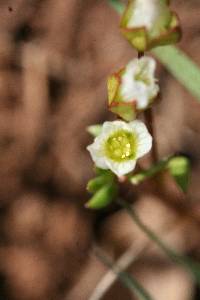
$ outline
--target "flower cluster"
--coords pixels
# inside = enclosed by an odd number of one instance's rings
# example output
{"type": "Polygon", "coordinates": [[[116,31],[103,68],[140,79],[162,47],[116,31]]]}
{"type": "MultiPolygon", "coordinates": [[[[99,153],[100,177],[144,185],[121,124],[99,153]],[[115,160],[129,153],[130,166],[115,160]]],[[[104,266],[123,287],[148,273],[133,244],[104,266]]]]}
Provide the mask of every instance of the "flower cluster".
{"type": "MultiPolygon", "coordinates": [[[[145,56],[131,60],[125,67],[110,76],[108,80],[108,105],[110,110],[123,120],[109,122],[105,122],[92,144],[87,147],[97,167],[105,170],[109,169],[116,175],[120,177],[129,173],[134,170],[137,160],[149,152],[152,147],[152,137],[144,123],[135,119],[139,113],[148,109],[157,97],[159,93],[159,88],[157,80],[155,76],[156,62],[152,57],[145,56]]],[[[180,30],[178,20],[174,12],[169,9],[169,0],[130,0],[121,21],[121,30],[124,35],[140,54],[156,46],[168,44],[179,41],[180,36],[180,30]]],[[[97,199],[101,193],[105,192],[100,189],[97,199]]]]}

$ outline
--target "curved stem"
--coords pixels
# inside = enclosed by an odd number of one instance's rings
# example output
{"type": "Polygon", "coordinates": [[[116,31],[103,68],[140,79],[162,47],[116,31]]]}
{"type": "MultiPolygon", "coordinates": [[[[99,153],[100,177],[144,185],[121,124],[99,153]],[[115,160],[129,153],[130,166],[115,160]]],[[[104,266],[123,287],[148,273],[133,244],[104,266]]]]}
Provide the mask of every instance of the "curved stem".
{"type": "MultiPolygon", "coordinates": [[[[113,263],[107,255],[105,255],[103,251],[100,248],[96,247],[95,246],[94,252],[97,258],[106,266],[115,273],[118,279],[139,299],[142,300],[153,300],[153,298],[151,296],[137,280],[127,272],[121,270],[118,265],[114,264],[113,263]]],[[[98,298],[94,298],[94,295],[93,298],[89,298],[92,299],[100,299],[98,298]]]]}
{"type": "Polygon", "coordinates": [[[159,238],[147,225],[145,225],[138,215],[136,213],[129,204],[124,201],[120,199],[118,201],[121,206],[126,209],[127,212],[136,225],[140,228],[142,232],[146,234],[146,236],[156,244],[173,262],[184,267],[184,268],[188,270],[196,281],[199,286],[200,286],[200,264],[189,257],[178,253],[172,249],[159,238]]]}

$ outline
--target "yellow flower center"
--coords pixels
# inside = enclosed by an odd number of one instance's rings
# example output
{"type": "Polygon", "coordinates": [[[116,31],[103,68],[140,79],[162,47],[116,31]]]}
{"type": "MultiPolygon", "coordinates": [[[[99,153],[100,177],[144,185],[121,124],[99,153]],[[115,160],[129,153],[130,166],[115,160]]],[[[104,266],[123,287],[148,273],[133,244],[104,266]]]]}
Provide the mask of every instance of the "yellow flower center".
{"type": "Polygon", "coordinates": [[[110,136],[107,140],[105,144],[105,155],[114,161],[118,162],[122,162],[134,159],[136,157],[137,147],[137,138],[135,134],[125,130],[118,130],[110,136]]]}

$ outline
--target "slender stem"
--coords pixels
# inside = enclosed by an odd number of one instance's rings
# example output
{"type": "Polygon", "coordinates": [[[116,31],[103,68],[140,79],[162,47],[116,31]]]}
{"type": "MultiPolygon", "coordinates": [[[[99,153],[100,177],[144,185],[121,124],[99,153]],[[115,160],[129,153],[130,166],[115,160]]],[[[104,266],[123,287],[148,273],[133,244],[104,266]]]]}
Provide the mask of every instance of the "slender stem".
{"type": "MultiPolygon", "coordinates": [[[[149,238],[145,242],[143,241],[141,242],[139,238],[138,240],[134,240],[134,241],[130,247],[122,254],[114,264],[114,268],[120,270],[121,272],[126,270],[136,262],[137,262],[140,257],[148,250],[152,247],[152,242],[149,238]]],[[[98,283],[89,299],[87,300],[98,300],[103,299],[106,294],[111,288],[118,279],[118,274],[114,273],[112,269],[109,269],[109,270],[102,278],[98,283]]],[[[169,234],[173,230],[179,226],[179,224],[180,219],[177,223],[177,221],[169,224],[168,223],[163,226],[162,227],[159,233],[161,236],[169,234]]]]}
{"type": "MultiPolygon", "coordinates": [[[[114,264],[114,269],[117,269],[124,272],[128,268],[141,257],[141,256],[149,246],[151,241],[147,241],[144,245],[144,243],[139,243],[134,242],[120,257],[114,264]]],[[[109,268],[108,272],[106,273],[98,283],[89,299],[87,300],[99,300],[104,298],[104,297],[110,289],[118,279],[118,274],[111,269],[109,268]]]]}
{"type": "Polygon", "coordinates": [[[149,169],[145,170],[142,171],[133,175],[131,175],[127,176],[129,180],[132,184],[137,185],[146,180],[156,176],[157,174],[162,172],[162,171],[166,170],[169,162],[171,158],[172,157],[168,157],[151,166],[149,169]]]}
{"type": "Polygon", "coordinates": [[[153,144],[151,153],[152,159],[152,163],[156,163],[158,162],[158,158],[157,143],[155,134],[154,125],[153,111],[152,108],[150,108],[145,111],[144,110],[144,115],[147,127],[149,131],[153,138],[153,144]]]}
{"type": "Polygon", "coordinates": [[[95,247],[94,251],[96,256],[101,262],[115,273],[120,281],[135,295],[141,300],[153,300],[151,296],[149,294],[137,280],[132,276],[128,273],[124,271],[120,271],[122,270],[117,266],[104,254],[102,250],[96,247],[95,247]]]}
{"type": "Polygon", "coordinates": [[[198,284],[200,287],[200,264],[189,257],[184,255],[182,255],[173,250],[167,245],[150,229],[145,225],[132,208],[129,204],[122,200],[118,200],[119,204],[126,209],[127,212],[134,222],[142,231],[142,232],[146,234],[148,238],[154,242],[171,260],[177,264],[181,265],[184,267],[191,273],[198,284]]]}
{"type": "Polygon", "coordinates": [[[144,56],[144,52],[138,52],[138,58],[140,58],[144,56]]]}
{"type": "MultiPolygon", "coordinates": [[[[153,138],[153,143],[151,155],[152,155],[152,163],[156,163],[158,160],[157,145],[155,135],[154,127],[153,123],[154,121],[152,108],[150,108],[144,111],[144,115],[146,123],[147,126],[149,131],[153,138]]],[[[139,59],[144,56],[144,52],[138,52],[138,59],[139,59]]]]}

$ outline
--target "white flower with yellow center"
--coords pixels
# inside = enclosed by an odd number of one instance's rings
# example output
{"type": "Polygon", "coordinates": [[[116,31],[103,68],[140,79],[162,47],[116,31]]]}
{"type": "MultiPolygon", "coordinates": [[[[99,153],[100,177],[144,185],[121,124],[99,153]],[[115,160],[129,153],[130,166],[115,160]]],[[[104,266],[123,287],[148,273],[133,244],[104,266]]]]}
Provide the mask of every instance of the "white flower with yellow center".
{"type": "Polygon", "coordinates": [[[159,87],[155,78],[156,63],[154,59],[149,57],[143,57],[139,59],[135,59],[128,63],[122,76],[121,81],[120,93],[124,102],[135,102],[137,110],[142,110],[148,107],[148,106],[157,95],[159,91],[159,87]]]}
{"type": "Polygon", "coordinates": [[[103,124],[101,133],[95,138],[94,143],[88,146],[87,149],[90,153],[97,167],[104,169],[109,169],[119,177],[124,175],[134,170],[136,163],[137,159],[143,156],[151,150],[152,144],[152,138],[147,129],[144,123],[140,121],[135,120],[135,121],[128,123],[121,121],[106,122],[103,124]]]}

